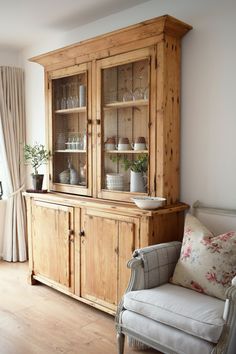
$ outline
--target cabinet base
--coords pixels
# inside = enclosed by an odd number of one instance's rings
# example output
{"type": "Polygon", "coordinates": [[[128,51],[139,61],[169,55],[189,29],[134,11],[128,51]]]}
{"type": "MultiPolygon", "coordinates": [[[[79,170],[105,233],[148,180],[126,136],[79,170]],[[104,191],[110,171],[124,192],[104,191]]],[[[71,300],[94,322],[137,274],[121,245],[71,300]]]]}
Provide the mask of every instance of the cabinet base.
{"type": "Polygon", "coordinates": [[[77,300],[102,311],[109,314],[113,316],[115,316],[116,312],[116,310],[113,310],[101,305],[87,299],[81,297],[72,293],[68,290],[67,289],[62,287],[62,286],[55,283],[42,276],[36,275],[32,275],[31,277],[32,279],[30,284],[33,285],[38,284],[36,283],[41,283],[59,291],[62,293],[67,295],[77,300]]]}

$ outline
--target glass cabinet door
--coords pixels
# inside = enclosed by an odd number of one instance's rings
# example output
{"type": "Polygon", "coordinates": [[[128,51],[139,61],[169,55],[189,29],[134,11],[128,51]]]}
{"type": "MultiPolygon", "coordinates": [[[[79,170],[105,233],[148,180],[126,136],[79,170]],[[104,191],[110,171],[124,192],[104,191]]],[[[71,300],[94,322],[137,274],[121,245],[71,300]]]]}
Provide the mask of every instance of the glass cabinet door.
{"type": "Polygon", "coordinates": [[[100,113],[100,127],[98,127],[101,148],[98,154],[100,182],[98,180],[98,196],[102,198],[130,201],[132,194],[142,194],[144,195],[149,193],[149,160],[150,134],[149,129],[150,113],[150,100],[151,82],[150,78],[151,60],[149,50],[141,50],[132,53],[107,59],[101,60],[99,64],[99,69],[98,84],[100,88],[101,95],[98,97],[100,106],[99,115],[100,113]]]}
{"type": "Polygon", "coordinates": [[[79,71],[78,68],[69,70],[66,76],[60,76],[52,78],[51,82],[52,110],[52,120],[51,125],[52,129],[51,136],[51,149],[52,153],[51,170],[51,189],[62,192],[79,194],[84,195],[91,195],[91,184],[89,176],[89,162],[91,159],[90,125],[89,112],[88,71],[86,66],[79,71]]]}

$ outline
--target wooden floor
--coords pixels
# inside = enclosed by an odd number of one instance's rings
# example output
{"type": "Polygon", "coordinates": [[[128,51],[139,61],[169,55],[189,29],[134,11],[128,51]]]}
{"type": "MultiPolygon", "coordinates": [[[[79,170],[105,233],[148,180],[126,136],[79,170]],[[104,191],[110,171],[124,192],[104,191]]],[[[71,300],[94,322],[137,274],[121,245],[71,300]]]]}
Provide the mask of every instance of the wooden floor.
{"type": "MultiPolygon", "coordinates": [[[[0,261],[0,354],[52,354],[56,353],[65,354],[117,354],[114,324],[114,317],[92,308],[54,290],[46,286],[42,285],[30,286],[27,282],[27,263],[9,263],[0,261]]],[[[154,354],[159,353],[155,350],[141,351],[136,351],[132,350],[127,346],[125,350],[125,354],[143,353],[154,354]]]]}

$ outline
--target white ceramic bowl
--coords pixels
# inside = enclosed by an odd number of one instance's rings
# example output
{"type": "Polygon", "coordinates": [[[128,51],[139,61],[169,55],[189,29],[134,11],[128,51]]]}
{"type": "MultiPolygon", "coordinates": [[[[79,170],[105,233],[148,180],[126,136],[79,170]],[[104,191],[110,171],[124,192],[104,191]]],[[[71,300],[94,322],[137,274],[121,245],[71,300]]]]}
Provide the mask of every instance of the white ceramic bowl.
{"type": "Polygon", "coordinates": [[[141,197],[135,197],[130,199],[140,208],[143,209],[153,210],[151,209],[156,209],[162,206],[166,200],[165,198],[157,197],[139,196],[141,197]]]}

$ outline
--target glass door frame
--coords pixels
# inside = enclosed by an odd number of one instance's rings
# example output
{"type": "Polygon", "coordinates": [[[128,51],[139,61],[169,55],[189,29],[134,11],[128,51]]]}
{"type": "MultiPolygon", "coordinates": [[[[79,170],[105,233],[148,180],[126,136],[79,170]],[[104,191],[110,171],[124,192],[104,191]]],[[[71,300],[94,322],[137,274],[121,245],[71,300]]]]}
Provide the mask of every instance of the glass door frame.
{"type": "Polygon", "coordinates": [[[131,202],[131,198],[137,195],[148,195],[155,196],[155,158],[156,154],[155,149],[155,137],[156,123],[155,118],[156,96],[156,46],[151,46],[149,47],[99,60],[96,63],[96,105],[97,109],[96,114],[96,148],[97,172],[96,195],[99,198],[131,202]],[[137,193],[126,191],[117,191],[105,189],[103,187],[103,153],[104,148],[103,135],[103,118],[102,95],[102,73],[103,69],[107,69],[113,67],[127,64],[143,60],[147,59],[149,63],[149,104],[148,111],[149,109],[148,134],[149,145],[148,150],[148,164],[149,166],[147,175],[148,179],[148,188],[147,193],[137,193]]]}
{"type": "MultiPolygon", "coordinates": [[[[48,95],[45,96],[48,97],[48,102],[46,102],[46,106],[48,110],[46,116],[48,120],[46,125],[48,128],[47,136],[49,149],[52,155],[48,165],[49,173],[49,189],[52,191],[67,193],[86,196],[92,196],[92,123],[91,116],[92,118],[91,106],[92,108],[91,99],[91,87],[92,89],[91,82],[92,78],[91,69],[91,63],[82,63],[84,64],[75,65],[67,68],[55,70],[48,73],[48,95]],[[54,182],[53,168],[54,158],[54,144],[53,144],[55,111],[57,111],[53,109],[53,80],[81,74],[84,74],[85,72],[87,79],[87,84],[86,93],[87,97],[86,102],[86,109],[81,109],[87,113],[87,154],[86,158],[87,174],[87,186],[64,184],[58,182],[54,182]]],[[[80,111],[80,108],[74,110],[80,111]]]]}

